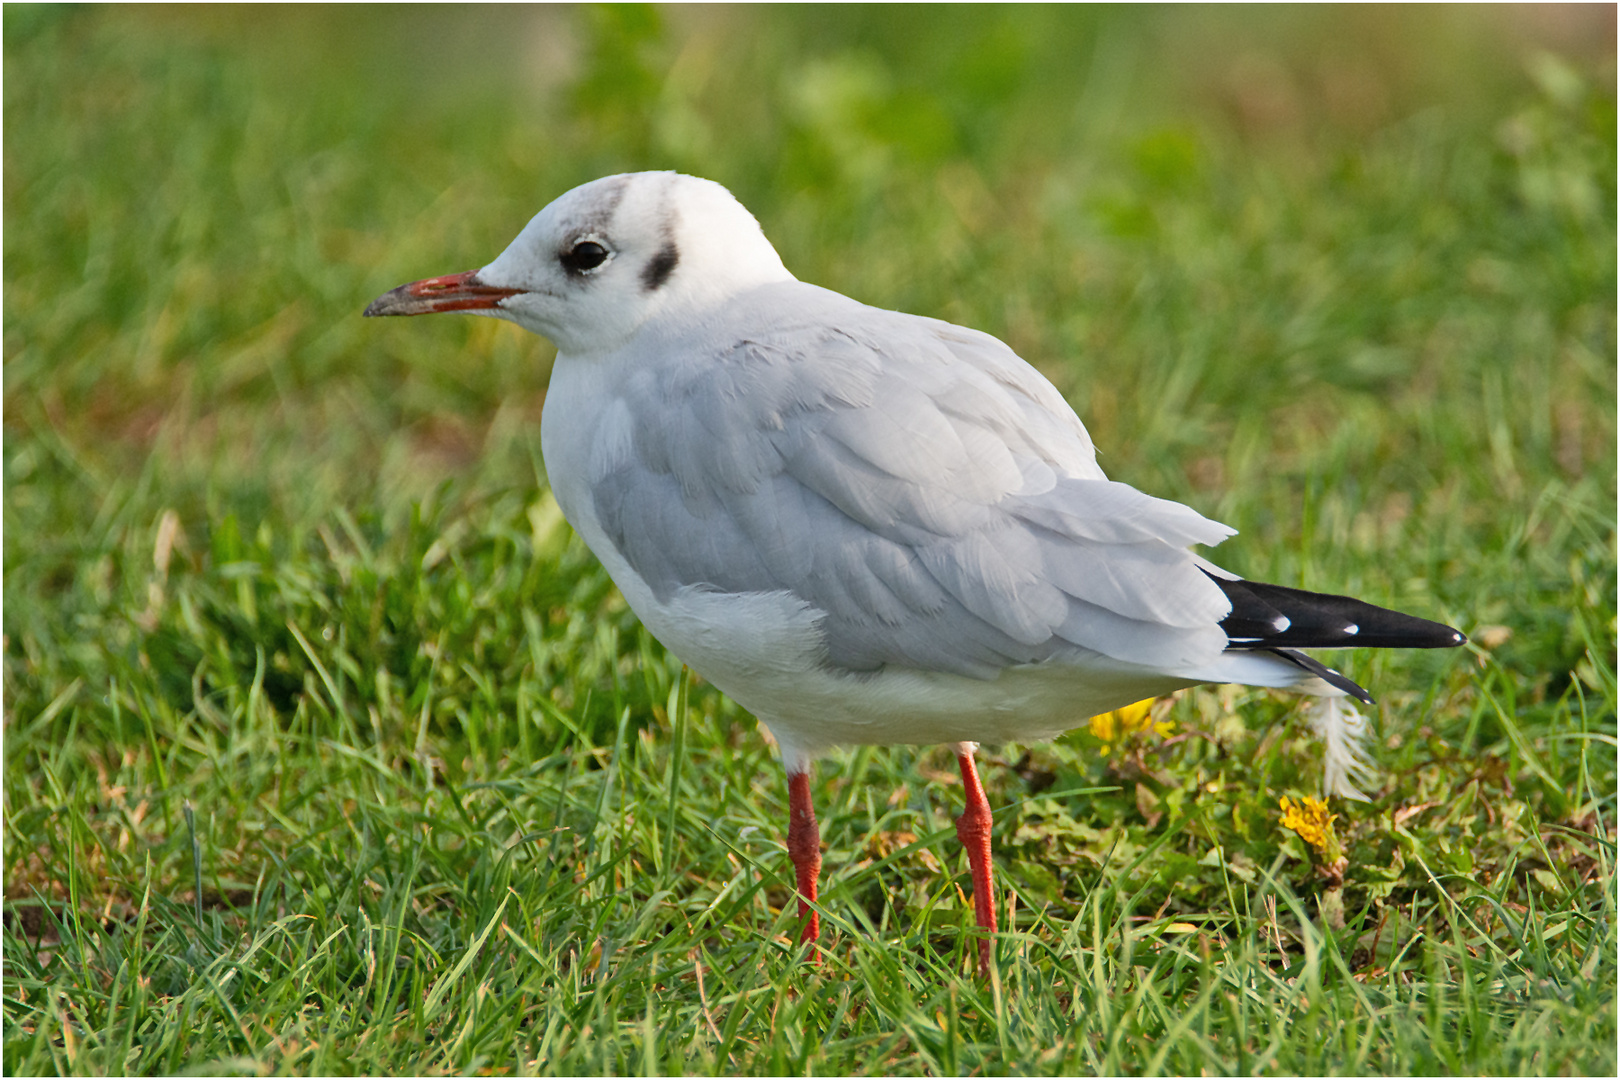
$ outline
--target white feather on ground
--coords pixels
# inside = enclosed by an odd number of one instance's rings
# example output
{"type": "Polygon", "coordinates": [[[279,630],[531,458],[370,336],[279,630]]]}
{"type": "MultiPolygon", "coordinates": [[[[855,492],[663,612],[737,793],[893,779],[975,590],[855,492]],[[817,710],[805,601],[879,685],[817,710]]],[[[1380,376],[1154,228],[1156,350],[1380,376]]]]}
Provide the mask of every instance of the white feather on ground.
{"type": "Polygon", "coordinates": [[[1369,785],[1377,779],[1373,766],[1364,751],[1368,730],[1367,720],[1344,695],[1321,696],[1307,713],[1311,729],[1323,742],[1326,748],[1322,786],[1324,793],[1361,801],[1369,801],[1369,797],[1356,787],[1354,780],[1369,785]]]}

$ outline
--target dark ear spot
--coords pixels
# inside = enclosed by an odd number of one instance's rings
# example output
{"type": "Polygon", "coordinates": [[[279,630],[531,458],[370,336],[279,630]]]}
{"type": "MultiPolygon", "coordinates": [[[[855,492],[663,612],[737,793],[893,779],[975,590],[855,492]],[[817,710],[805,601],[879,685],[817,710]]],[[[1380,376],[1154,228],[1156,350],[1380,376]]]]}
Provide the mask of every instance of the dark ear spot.
{"type": "Polygon", "coordinates": [[[651,292],[661,287],[668,279],[679,262],[678,248],[673,241],[669,241],[649,260],[641,275],[645,290],[651,292]]]}

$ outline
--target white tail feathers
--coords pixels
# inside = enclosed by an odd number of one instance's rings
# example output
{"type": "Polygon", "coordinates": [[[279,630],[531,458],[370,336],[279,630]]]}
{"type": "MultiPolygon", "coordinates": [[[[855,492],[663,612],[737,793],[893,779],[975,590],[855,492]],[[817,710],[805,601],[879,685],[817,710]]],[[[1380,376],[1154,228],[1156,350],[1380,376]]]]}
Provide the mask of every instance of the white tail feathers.
{"type": "Polygon", "coordinates": [[[1366,718],[1342,695],[1321,696],[1306,715],[1313,731],[1323,741],[1326,747],[1322,788],[1325,793],[1361,801],[1369,801],[1368,796],[1356,787],[1353,780],[1370,785],[1376,777],[1373,765],[1363,751],[1368,729],[1366,718]]]}

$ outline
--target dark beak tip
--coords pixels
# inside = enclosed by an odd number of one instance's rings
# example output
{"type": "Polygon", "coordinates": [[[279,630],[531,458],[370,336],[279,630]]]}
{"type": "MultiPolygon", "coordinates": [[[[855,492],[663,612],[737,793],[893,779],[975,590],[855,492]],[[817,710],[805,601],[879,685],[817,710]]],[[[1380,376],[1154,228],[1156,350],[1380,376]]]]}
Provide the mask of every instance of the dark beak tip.
{"type": "Polygon", "coordinates": [[[369,303],[362,313],[363,317],[379,317],[417,314],[431,309],[418,298],[411,294],[412,284],[407,284],[395,288],[377,297],[369,303]]]}

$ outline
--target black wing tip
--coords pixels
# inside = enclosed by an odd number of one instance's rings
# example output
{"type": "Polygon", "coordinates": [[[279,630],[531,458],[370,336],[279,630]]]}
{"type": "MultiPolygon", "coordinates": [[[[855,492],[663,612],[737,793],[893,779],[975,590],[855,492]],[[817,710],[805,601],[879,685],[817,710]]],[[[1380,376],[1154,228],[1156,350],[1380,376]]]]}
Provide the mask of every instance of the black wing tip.
{"type": "Polygon", "coordinates": [[[1412,643],[1395,646],[1409,648],[1453,648],[1467,644],[1468,640],[1466,635],[1452,627],[1439,623],[1407,616],[1415,622],[1424,624],[1423,631],[1414,631],[1412,643]]]}
{"type": "Polygon", "coordinates": [[[1221,624],[1234,648],[1305,647],[1449,648],[1464,645],[1468,637],[1452,627],[1345,596],[1313,592],[1240,579],[1225,579],[1209,575],[1228,597],[1233,610],[1221,624]]]}

